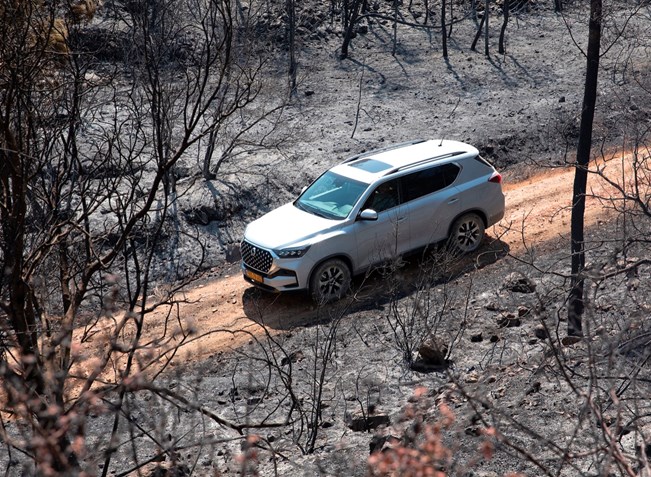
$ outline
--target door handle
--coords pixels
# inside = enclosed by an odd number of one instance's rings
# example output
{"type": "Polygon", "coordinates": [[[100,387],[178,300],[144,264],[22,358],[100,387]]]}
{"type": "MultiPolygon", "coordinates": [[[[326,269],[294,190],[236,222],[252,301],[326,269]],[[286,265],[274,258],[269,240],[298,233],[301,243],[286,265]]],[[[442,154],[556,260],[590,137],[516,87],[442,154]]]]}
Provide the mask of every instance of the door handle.
{"type": "Polygon", "coordinates": [[[451,198],[448,202],[448,204],[452,204],[457,202],[459,200],[458,197],[453,197],[455,198],[451,198]]]}
{"type": "Polygon", "coordinates": [[[399,222],[403,222],[406,218],[407,217],[399,217],[397,221],[399,222]]]}

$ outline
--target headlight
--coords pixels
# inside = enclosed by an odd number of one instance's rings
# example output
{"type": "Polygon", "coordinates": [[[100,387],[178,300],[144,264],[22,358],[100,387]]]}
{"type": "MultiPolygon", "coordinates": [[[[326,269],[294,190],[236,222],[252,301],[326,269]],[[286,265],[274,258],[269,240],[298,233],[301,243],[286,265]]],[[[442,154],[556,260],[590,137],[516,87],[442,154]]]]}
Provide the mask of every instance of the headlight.
{"type": "Polygon", "coordinates": [[[278,250],[273,250],[279,258],[299,258],[303,256],[309,250],[310,246],[304,246],[306,247],[289,248],[278,250]]]}

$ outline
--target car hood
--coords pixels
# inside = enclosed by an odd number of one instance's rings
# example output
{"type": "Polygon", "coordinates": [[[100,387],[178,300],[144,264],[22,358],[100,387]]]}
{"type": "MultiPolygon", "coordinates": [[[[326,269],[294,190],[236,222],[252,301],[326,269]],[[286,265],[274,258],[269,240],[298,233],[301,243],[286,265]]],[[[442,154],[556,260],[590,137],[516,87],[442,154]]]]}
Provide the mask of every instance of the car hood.
{"type": "Polygon", "coordinates": [[[299,209],[292,204],[288,203],[266,214],[248,225],[245,232],[245,239],[264,248],[277,249],[288,247],[306,245],[310,243],[310,238],[327,233],[341,226],[343,220],[333,220],[317,216],[299,209]]]}

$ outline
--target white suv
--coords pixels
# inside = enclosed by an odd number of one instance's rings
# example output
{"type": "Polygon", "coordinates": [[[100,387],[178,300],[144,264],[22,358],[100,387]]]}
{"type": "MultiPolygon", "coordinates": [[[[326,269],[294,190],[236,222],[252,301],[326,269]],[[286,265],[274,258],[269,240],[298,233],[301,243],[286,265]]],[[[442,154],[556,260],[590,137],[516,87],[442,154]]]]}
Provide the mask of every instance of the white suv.
{"type": "Polygon", "coordinates": [[[322,303],[340,298],[349,290],[352,275],[360,273],[372,266],[436,242],[447,240],[462,253],[472,252],[480,246],[486,228],[498,222],[504,215],[504,197],[501,186],[501,176],[471,145],[449,140],[420,140],[395,145],[355,156],[327,171],[306,188],[296,200],[271,211],[247,226],[241,246],[243,276],[252,284],[270,291],[309,290],[315,301],[322,303]]]}

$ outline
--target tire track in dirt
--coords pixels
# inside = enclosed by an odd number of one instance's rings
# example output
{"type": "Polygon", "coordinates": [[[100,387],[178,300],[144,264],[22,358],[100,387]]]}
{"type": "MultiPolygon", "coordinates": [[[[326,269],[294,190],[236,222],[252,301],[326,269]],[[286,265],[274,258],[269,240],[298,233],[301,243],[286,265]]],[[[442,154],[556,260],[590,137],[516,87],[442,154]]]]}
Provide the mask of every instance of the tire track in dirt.
{"type": "MultiPolygon", "coordinates": [[[[566,167],[546,170],[518,183],[506,183],[503,188],[506,198],[506,216],[497,227],[497,231],[502,231],[501,239],[509,244],[509,252],[517,256],[525,250],[526,246],[534,245],[538,246],[560,240],[569,245],[572,196],[574,177],[574,167],[566,167]]],[[[585,229],[608,220],[612,217],[612,205],[602,199],[616,197],[617,192],[609,183],[597,174],[588,174],[588,192],[586,196],[585,221],[585,229]]],[[[623,173],[628,174],[631,170],[630,159],[623,165],[612,159],[604,170],[605,176],[616,181],[623,173]]],[[[603,167],[605,163],[601,161],[598,167],[603,167]]]]}
{"type": "MultiPolygon", "coordinates": [[[[186,346],[179,355],[182,359],[193,361],[218,352],[239,347],[253,339],[247,333],[260,336],[264,331],[261,325],[263,321],[273,333],[297,326],[305,326],[314,321],[317,311],[306,294],[270,294],[256,290],[243,280],[239,273],[234,274],[196,287],[182,294],[186,301],[180,307],[180,313],[184,322],[192,324],[198,336],[207,335],[186,346]]],[[[574,169],[567,167],[545,170],[521,182],[509,183],[507,176],[503,185],[506,198],[506,217],[489,234],[495,236],[508,245],[509,253],[516,256],[524,252],[528,246],[534,245],[538,247],[548,244],[562,246],[569,243],[570,219],[574,169]]],[[[587,197],[585,220],[586,227],[608,220],[609,212],[599,200],[593,197],[587,197]]],[[[609,197],[613,189],[592,173],[589,177],[589,190],[596,195],[609,197]]],[[[153,332],[161,326],[155,326],[149,331],[153,332]]]]}

